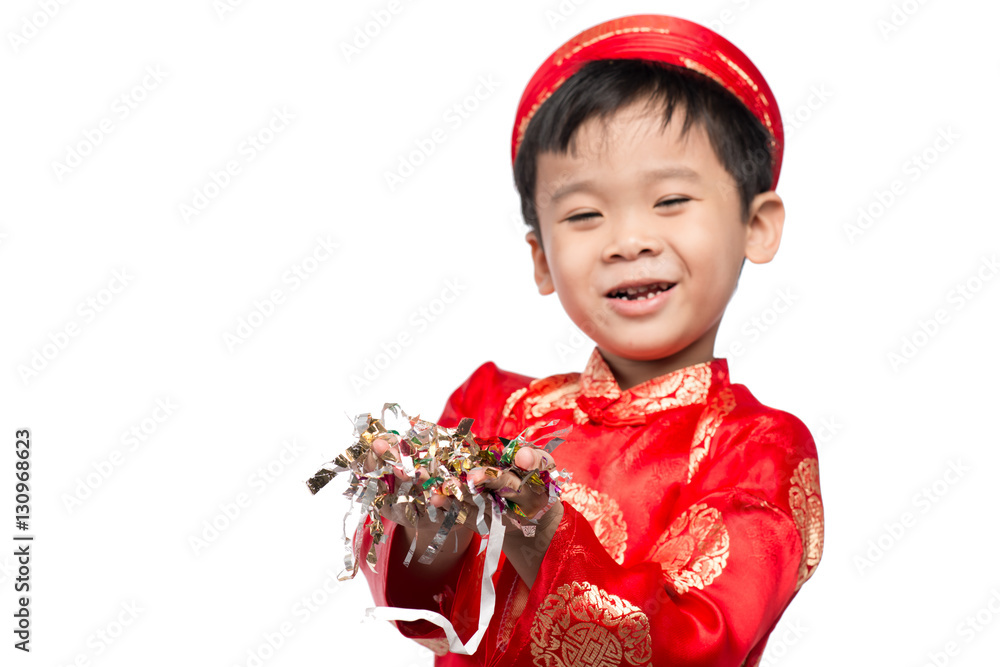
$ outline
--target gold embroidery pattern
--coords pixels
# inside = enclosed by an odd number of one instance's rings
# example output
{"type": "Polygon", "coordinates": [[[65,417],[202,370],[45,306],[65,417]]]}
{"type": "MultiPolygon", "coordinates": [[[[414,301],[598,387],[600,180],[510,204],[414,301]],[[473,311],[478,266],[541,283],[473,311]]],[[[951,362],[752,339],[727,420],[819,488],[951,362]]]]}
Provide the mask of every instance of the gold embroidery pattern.
{"type": "Polygon", "coordinates": [[[672,408],[705,402],[711,382],[712,370],[710,362],[703,362],[654,379],[634,387],[626,392],[635,396],[634,405],[637,413],[656,412],[672,408]]]}
{"type": "Polygon", "coordinates": [[[540,418],[552,411],[562,409],[576,409],[576,398],[580,392],[579,375],[574,373],[558,375],[534,380],[528,386],[529,393],[524,399],[524,416],[526,421],[540,418]]]}
{"type": "Polygon", "coordinates": [[[718,75],[699,63],[689,58],[681,56],[680,59],[686,67],[712,79],[735,95],[737,93],[723,81],[718,75]]]}
{"type": "MultiPolygon", "coordinates": [[[[505,413],[511,412],[518,400],[523,400],[525,421],[542,418],[551,411],[562,409],[573,409],[573,421],[578,424],[587,424],[591,417],[577,405],[577,399],[582,396],[609,399],[608,407],[601,412],[607,421],[623,424],[645,424],[646,415],[673,408],[706,402],[713,378],[714,362],[705,362],[684,368],[649,380],[626,391],[622,392],[613,374],[596,346],[583,373],[569,373],[533,380],[522,395],[508,397],[505,413]]],[[[726,382],[727,374],[720,366],[717,375],[719,382],[726,382]]]]}
{"type": "Polygon", "coordinates": [[[433,651],[436,656],[444,656],[448,654],[450,649],[450,645],[447,639],[443,639],[439,638],[435,639],[426,639],[410,638],[415,642],[433,651]]]}
{"type": "Polygon", "coordinates": [[[580,483],[568,482],[562,488],[561,499],[570,502],[591,525],[595,534],[613,559],[619,564],[623,562],[627,544],[627,526],[618,502],[612,497],[580,483]]]}
{"type": "Polygon", "coordinates": [[[532,106],[520,123],[518,129],[517,136],[514,147],[514,154],[516,155],[527,129],[528,125],[536,112],[544,102],[548,100],[554,93],[568,78],[564,75],[559,78],[549,89],[539,95],[538,99],[532,106]]]}
{"type": "Polygon", "coordinates": [[[741,68],[728,58],[720,51],[716,50],[716,55],[742,78],[752,89],[757,95],[757,99],[761,102],[762,106],[761,111],[764,117],[766,125],[770,134],[774,137],[774,132],[769,114],[767,108],[769,105],[765,95],[760,91],[758,86],[754,80],[741,68]]]}
{"type": "Polygon", "coordinates": [[[525,387],[515,391],[510,395],[506,401],[501,414],[501,421],[505,420],[509,418],[514,406],[527,391],[529,387],[525,387]]]}
{"type": "Polygon", "coordinates": [[[795,523],[799,531],[803,545],[803,556],[800,564],[796,591],[811,577],[822,556],[824,536],[823,508],[820,494],[818,474],[818,460],[814,458],[802,460],[791,479],[791,487],[789,493],[789,503],[795,523]]]}
{"type": "Polygon", "coordinates": [[[523,615],[531,591],[521,578],[517,577],[508,595],[497,638],[497,648],[501,651],[505,650],[519,618],[523,615]]]}
{"type": "Polygon", "coordinates": [[[756,83],[748,74],[720,51],[716,50],[716,55],[740,76],[755,92],[759,91],[758,85],[756,83]]]}
{"type": "Polygon", "coordinates": [[[693,587],[701,589],[710,584],[721,574],[728,560],[730,544],[728,532],[723,522],[721,512],[704,504],[695,504],[673,522],[666,533],[661,536],[651,551],[651,559],[659,562],[664,573],[678,594],[684,594],[693,587]]]}
{"type": "Polygon", "coordinates": [[[651,654],[650,626],[647,616],[635,605],[588,582],[574,582],[559,587],[556,592],[547,596],[537,611],[530,632],[532,654],[536,667],[616,667],[622,664],[638,666],[650,664],[651,654]]]}
{"type": "Polygon", "coordinates": [[[563,62],[585,48],[609,38],[622,34],[643,32],[644,33],[653,32],[663,34],[670,34],[669,28],[653,27],[639,23],[632,17],[627,17],[617,20],[613,20],[586,30],[575,39],[569,42],[559,49],[555,56],[554,65],[561,66],[563,62]]]}
{"type": "Polygon", "coordinates": [[[726,387],[720,391],[713,400],[711,404],[703,413],[697,425],[689,457],[689,468],[687,480],[690,483],[701,461],[707,453],[717,429],[724,419],[735,407],[736,403],[734,394],[730,388],[726,387]]]}
{"type": "Polygon", "coordinates": [[[589,396],[603,396],[616,399],[622,394],[617,381],[599,350],[595,347],[590,356],[580,380],[583,393],[589,396]]]}

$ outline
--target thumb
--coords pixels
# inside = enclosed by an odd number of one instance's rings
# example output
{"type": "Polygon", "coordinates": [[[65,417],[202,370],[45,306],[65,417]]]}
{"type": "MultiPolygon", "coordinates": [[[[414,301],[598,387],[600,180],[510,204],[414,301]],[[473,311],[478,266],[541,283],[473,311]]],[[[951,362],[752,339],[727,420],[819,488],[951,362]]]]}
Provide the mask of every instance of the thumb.
{"type": "Polygon", "coordinates": [[[548,470],[552,470],[555,466],[554,458],[551,454],[541,449],[529,446],[523,446],[517,452],[514,458],[514,464],[525,470],[532,470],[537,469],[548,470]]]}

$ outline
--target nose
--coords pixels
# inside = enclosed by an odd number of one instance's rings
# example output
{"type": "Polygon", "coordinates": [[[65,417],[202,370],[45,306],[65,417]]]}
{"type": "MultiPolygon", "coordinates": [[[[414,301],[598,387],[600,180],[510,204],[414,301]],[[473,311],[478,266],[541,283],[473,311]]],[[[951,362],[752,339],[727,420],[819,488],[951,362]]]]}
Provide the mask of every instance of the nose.
{"type": "Polygon", "coordinates": [[[616,221],[607,227],[610,231],[610,236],[604,249],[603,256],[604,261],[609,262],[625,260],[630,261],[643,256],[655,257],[663,251],[663,241],[636,216],[631,216],[616,221]]]}

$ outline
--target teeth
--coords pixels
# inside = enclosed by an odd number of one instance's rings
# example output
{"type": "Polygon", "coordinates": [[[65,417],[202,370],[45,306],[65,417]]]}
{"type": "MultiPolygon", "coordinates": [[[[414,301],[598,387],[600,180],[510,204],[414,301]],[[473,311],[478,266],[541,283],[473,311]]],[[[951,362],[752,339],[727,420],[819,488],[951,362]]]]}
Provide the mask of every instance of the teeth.
{"type": "Polygon", "coordinates": [[[661,292],[665,291],[670,288],[670,283],[660,283],[636,288],[626,288],[618,290],[612,295],[615,298],[624,298],[628,300],[644,300],[652,298],[661,292]]]}

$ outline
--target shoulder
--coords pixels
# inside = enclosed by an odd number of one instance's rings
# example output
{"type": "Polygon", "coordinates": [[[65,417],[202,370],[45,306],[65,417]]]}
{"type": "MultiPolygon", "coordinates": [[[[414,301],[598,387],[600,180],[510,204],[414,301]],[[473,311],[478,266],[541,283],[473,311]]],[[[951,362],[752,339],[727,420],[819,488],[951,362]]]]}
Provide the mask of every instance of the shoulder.
{"type": "Polygon", "coordinates": [[[494,362],[490,361],[478,366],[456,391],[465,393],[476,392],[484,395],[489,394],[494,395],[503,393],[505,398],[511,392],[528,386],[535,378],[499,368],[494,362]]]}
{"type": "Polygon", "coordinates": [[[511,395],[522,390],[532,382],[534,378],[500,368],[494,362],[490,361],[482,364],[474,370],[462,384],[452,392],[446,404],[444,412],[439,422],[443,426],[450,427],[456,425],[463,417],[471,417],[476,420],[473,429],[478,435],[492,435],[498,425],[504,406],[511,395]]]}
{"type": "Polygon", "coordinates": [[[736,440],[762,447],[783,449],[790,458],[816,457],[816,451],[814,439],[806,424],[797,416],[787,411],[763,404],[742,384],[731,384],[729,388],[734,399],[734,405],[727,418],[733,436],[736,440]]]}

